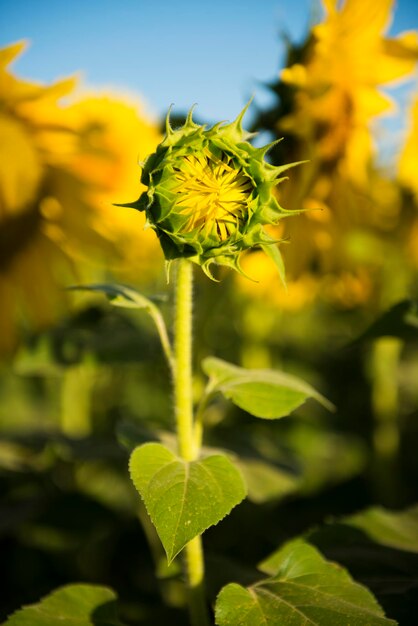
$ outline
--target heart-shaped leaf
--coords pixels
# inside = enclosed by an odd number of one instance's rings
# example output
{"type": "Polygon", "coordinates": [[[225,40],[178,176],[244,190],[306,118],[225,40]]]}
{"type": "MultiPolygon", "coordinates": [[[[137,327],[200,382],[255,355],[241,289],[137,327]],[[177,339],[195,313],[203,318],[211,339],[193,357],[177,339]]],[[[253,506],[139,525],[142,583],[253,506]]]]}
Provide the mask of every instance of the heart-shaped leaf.
{"type": "MultiPolygon", "coordinates": [[[[217,599],[215,613],[217,626],[274,626],[288,624],[294,626],[389,626],[397,623],[384,617],[383,611],[371,593],[363,586],[353,581],[346,570],[334,563],[325,560],[316,549],[300,539],[287,543],[274,557],[275,575],[247,588],[234,583],[224,586],[217,599]]],[[[271,558],[268,562],[270,571],[273,564],[271,558]]]]}
{"type": "Polygon", "coordinates": [[[164,547],[170,563],[188,542],[211,526],[217,523],[231,511],[233,507],[240,503],[246,495],[246,488],[241,474],[227,457],[219,454],[209,456],[203,459],[191,462],[187,462],[179,458],[163,445],[158,443],[147,443],[135,449],[130,458],[130,472],[134,485],[143,499],[148,512],[164,547]]]}
{"type": "Polygon", "coordinates": [[[22,608],[9,617],[3,626],[58,626],[114,626],[123,626],[117,617],[116,608],[116,595],[111,589],[94,585],[80,584],[74,584],[56,590],[36,604],[22,608]]]}
{"type": "Polygon", "coordinates": [[[334,409],[333,405],[307,383],[294,376],[279,371],[263,369],[257,370],[244,369],[214,357],[208,357],[203,362],[203,369],[210,378],[212,391],[218,391],[238,406],[253,415],[260,418],[273,419],[284,417],[300,406],[309,398],[313,398],[330,410],[334,409]]]}

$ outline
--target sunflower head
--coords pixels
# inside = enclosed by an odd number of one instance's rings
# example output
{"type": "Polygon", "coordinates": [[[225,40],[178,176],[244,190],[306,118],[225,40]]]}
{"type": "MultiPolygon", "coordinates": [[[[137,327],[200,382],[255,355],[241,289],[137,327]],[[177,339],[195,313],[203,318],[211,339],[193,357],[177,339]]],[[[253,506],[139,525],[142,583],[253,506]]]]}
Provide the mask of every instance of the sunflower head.
{"type": "Polygon", "coordinates": [[[183,256],[200,265],[208,276],[213,277],[210,268],[212,264],[229,266],[240,271],[239,258],[243,251],[254,246],[271,246],[278,242],[264,231],[263,226],[275,223],[289,213],[279,205],[272,189],[282,180],[281,173],[294,164],[276,167],[265,161],[265,154],[272,144],[257,149],[247,142],[249,134],[242,129],[242,119],[247,109],[248,104],[233,123],[227,124],[221,122],[210,128],[196,124],[192,118],[192,108],[183,127],[173,130],[167,117],[165,138],[154,153],[144,163],[141,181],[147,188],[137,202],[127,205],[146,212],[147,224],[156,231],[167,261],[183,256]]]}

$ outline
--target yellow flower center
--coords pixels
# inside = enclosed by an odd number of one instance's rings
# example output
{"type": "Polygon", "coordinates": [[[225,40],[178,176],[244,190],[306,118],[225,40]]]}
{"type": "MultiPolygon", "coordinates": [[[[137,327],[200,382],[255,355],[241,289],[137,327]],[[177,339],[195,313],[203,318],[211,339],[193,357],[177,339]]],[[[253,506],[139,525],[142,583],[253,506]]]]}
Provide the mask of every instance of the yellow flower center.
{"type": "Polygon", "coordinates": [[[174,190],[179,196],[176,206],[180,208],[180,213],[189,217],[184,230],[191,231],[197,228],[217,235],[222,242],[235,232],[240,222],[248,213],[248,203],[253,186],[250,180],[241,169],[236,168],[230,157],[224,154],[222,159],[207,151],[201,155],[184,157],[179,167],[175,169],[175,176],[179,183],[174,190]]]}

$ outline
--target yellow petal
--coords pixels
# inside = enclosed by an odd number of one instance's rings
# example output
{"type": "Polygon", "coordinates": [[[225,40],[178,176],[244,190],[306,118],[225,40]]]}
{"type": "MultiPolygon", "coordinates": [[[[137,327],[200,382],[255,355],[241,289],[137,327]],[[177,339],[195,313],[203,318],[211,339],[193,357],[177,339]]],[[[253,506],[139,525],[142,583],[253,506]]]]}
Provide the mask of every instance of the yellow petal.
{"type": "Polygon", "coordinates": [[[35,198],[40,182],[42,173],[42,164],[41,157],[27,129],[18,121],[0,114],[0,223],[6,216],[27,209],[27,205],[35,198]]]}

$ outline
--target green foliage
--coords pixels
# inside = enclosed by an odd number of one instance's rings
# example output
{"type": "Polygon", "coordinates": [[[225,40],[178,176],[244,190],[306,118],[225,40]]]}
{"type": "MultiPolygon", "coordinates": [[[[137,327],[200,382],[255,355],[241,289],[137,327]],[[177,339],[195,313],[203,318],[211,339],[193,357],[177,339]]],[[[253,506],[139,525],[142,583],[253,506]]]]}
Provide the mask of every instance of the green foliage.
{"type": "Polygon", "coordinates": [[[400,511],[389,511],[379,507],[373,507],[349,516],[342,517],[313,529],[306,536],[310,544],[314,545],[329,559],[336,560],[345,567],[356,580],[369,588],[390,617],[395,619],[403,626],[415,626],[418,594],[418,555],[417,551],[418,533],[417,506],[400,511]]]}
{"type": "Polygon", "coordinates": [[[37,604],[25,607],[15,613],[5,622],[3,626],[57,626],[58,623],[62,626],[123,626],[118,618],[116,610],[116,596],[113,591],[105,587],[78,584],[80,585],[70,585],[57,590],[44,598],[37,604]]]}
{"type": "Polygon", "coordinates": [[[360,474],[364,470],[366,450],[358,438],[333,431],[316,423],[299,420],[294,420],[280,437],[279,444],[292,451],[300,466],[299,493],[312,494],[319,493],[327,487],[344,482],[360,474]]]}
{"type": "Polygon", "coordinates": [[[165,323],[159,308],[155,305],[153,301],[132,288],[116,284],[93,284],[91,285],[80,285],[71,287],[70,290],[83,290],[104,293],[108,298],[112,305],[119,307],[131,309],[144,309],[150,316],[154,323],[159,336],[162,347],[169,365],[172,367],[172,359],[171,348],[165,323]]]}
{"type": "MultiPolygon", "coordinates": [[[[175,383],[175,429],[168,425],[171,413],[159,400],[170,396],[156,380],[155,340],[147,325],[107,306],[63,323],[39,342],[31,342],[15,362],[20,372],[30,375],[68,378],[58,399],[61,431],[44,433],[40,442],[30,435],[9,435],[1,443],[0,482],[8,486],[6,503],[0,510],[6,540],[12,537],[11,582],[6,589],[5,616],[13,607],[49,587],[58,559],[65,564],[56,584],[75,579],[102,582],[123,590],[123,618],[134,624],[185,624],[185,605],[190,602],[193,626],[205,625],[208,605],[217,595],[216,618],[218,626],[292,625],[373,626],[396,623],[383,612],[406,626],[415,626],[417,587],[418,507],[399,513],[375,507],[323,524],[324,519],[363,508],[377,481],[364,470],[376,460],[369,454],[370,442],[376,447],[376,412],[368,386],[377,381],[375,369],[367,377],[360,357],[361,341],[387,336],[416,341],[418,324],[416,302],[402,301],[380,317],[344,354],[330,354],[326,340],[333,335],[352,336],[357,313],[337,317],[314,308],[317,326],[305,338],[298,337],[308,318],[305,312],[289,331],[299,313],[285,314],[280,344],[284,360],[297,366],[301,351],[310,346],[304,367],[318,379],[330,377],[328,386],[336,397],[350,400],[333,420],[313,403],[304,408],[301,420],[283,419],[311,398],[331,411],[335,407],[311,386],[295,376],[274,369],[245,369],[217,358],[205,358],[202,368],[210,379],[200,400],[199,379],[192,393],[191,358],[191,281],[187,292],[177,289],[173,348],[157,301],[122,285],[94,284],[72,288],[105,294],[115,308],[145,311],[153,319],[175,383]],[[91,399],[92,385],[81,386],[80,377],[70,375],[91,367],[95,373],[102,368],[95,398],[99,405],[84,440],[77,430],[64,429],[63,407],[67,398],[71,423],[82,413],[82,399],[91,399]],[[99,438],[113,434],[115,426],[125,444],[133,451],[130,464],[132,480],[144,503],[126,481],[126,452],[99,438]],[[123,368],[111,374],[107,365],[132,361],[143,366],[122,389],[123,368]],[[208,553],[203,557],[200,535],[228,515],[244,498],[248,487],[248,501],[208,537],[208,553]],[[285,544],[259,566],[269,576],[261,580],[253,565],[273,546],[296,534],[305,537],[285,544]],[[224,402],[211,402],[218,392],[245,412],[264,419],[255,422],[235,409],[223,420],[224,402]],[[112,403],[101,392],[112,377],[115,396],[112,403]],[[176,557],[184,548],[184,569],[176,557]],[[176,385],[186,371],[180,396],[176,385]],[[181,442],[186,424],[187,445],[181,442]],[[18,593],[8,598],[14,584],[18,593]],[[109,315],[116,323],[107,325],[109,315]]],[[[286,215],[271,193],[281,169],[264,162],[265,151],[238,141],[236,152],[229,154],[240,132],[240,120],[223,128],[224,135],[196,126],[189,115],[182,130],[172,132],[144,169],[150,188],[135,207],[146,211],[148,220],[158,233],[168,260],[187,255],[209,274],[211,263],[239,268],[239,252],[258,244],[274,261],[284,284],[285,272],[281,254],[262,227],[286,215]],[[237,216],[234,226],[216,223],[216,229],[189,230],[189,215],[172,207],[178,169],[173,160],[194,154],[195,140],[204,144],[203,167],[236,168],[241,192],[252,178],[248,222],[237,216]]],[[[121,626],[115,610],[115,595],[109,588],[75,585],[56,591],[36,605],[19,610],[6,621],[7,626],[51,626],[58,622],[64,625],[121,626]]],[[[214,338],[213,352],[256,363],[276,362],[275,311],[271,310],[269,325],[256,328],[263,309],[253,305],[249,324],[244,315],[214,338]]],[[[417,407],[412,394],[404,401],[398,379],[405,378],[405,361],[389,360],[384,350],[378,359],[389,374],[382,390],[394,391],[391,408],[396,444],[402,453],[414,440],[403,436],[404,421],[396,419],[417,407]]],[[[207,337],[240,307],[211,294],[197,327],[208,329],[207,337]]],[[[397,446],[392,451],[400,469],[395,485],[410,474],[397,446]]],[[[42,413],[53,415],[45,403],[37,409],[36,421],[42,413]]],[[[196,353],[207,354],[206,336],[196,353]]],[[[414,373],[409,387],[416,393],[414,373]]]]}
{"type": "MultiPolygon", "coordinates": [[[[204,446],[202,453],[206,456],[222,453],[226,453],[237,468],[241,471],[248,490],[247,496],[252,502],[261,503],[277,500],[298,490],[301,485],[301,477],[293,472],[288,468],[281,467],[268,461],[255,450],[251,449],[251,455],[244,453],[232,445],[235,442],[231,441],[220,449],[216,447],[204,446]]],[[[121,444],[131,451],[136,447],[150,441],[158,440],[170,449],[175,450],[175,435],[165,430],[151,431],[128,422],[121,422],[118,427],[118,436],[121,444]]]]}
{"type": "Polygon", "coordinates": [[[299,407],[309,398],[313,398],[330,410],[334,409],[332,404],[308,384],[296,377],[279,371],[269,370],[249,370],[236,366],[214,357],[208,357],[203,362],[203,369],[210,378],[210,388],[212,392],[218,391],[242,409],[259,418],[274,419],[284,417],[299,407]]]}
{"type": "Polygon", "coordinates": [[[135,486],[141,496],[166,552],[170,563],[189,541],[225,517],[246,496],[246,488],[239,472],[227,457],[220,455],[214,455],[189,463],[179,458],[160,443],[148,443],[135,449],[130,460],[130,473],[135,486]]]}
{"type": "Polygon", "coordinates": [[[234,583],[223,588],[217,599],[216,608],[216,625],[221,626],[304,626],[308,624],[314,626],[381,626],[395,624],[392,620],[386,619],[382,610],[370,592],[364,587],[353,581],[349,574],[341,567],[324,559],[316,549],[301,540],[295,540],[288,543],[268,559],[261,564],[261,569],[273,575],[247,588],[234,583]]]}
{"type": "Polygon", "coordinates": [[[343,522],[363,531],[372,539],[378,543],[386,546],[408,551],[418,553],[418,504],[406,510],[399,512],[393,512],[386,510],[381,507],[373,507],[361,512],[345,518],[343,522]]]}
{"type": "Polygon", "coordinates": [[[90,284],[88,285],[76,285],[69,288],[69,290],[76,290],[96,292],[105,294],[112,305],[126,308],[145,309],[149,312],[152,312],[157,308],[153,301],[141,294],[136,290],[123,285],[115,284],[90,284]]]}
{"type": "Polygon", "coordinates": [[[251,501],[259,504],[280,499],[297,491],[300,484],[300,479],[293,474],[280,468],[255,458],[243,458],[241,457],[237,463],[243,474],[248,488],[248,497],[251,501]]]}

